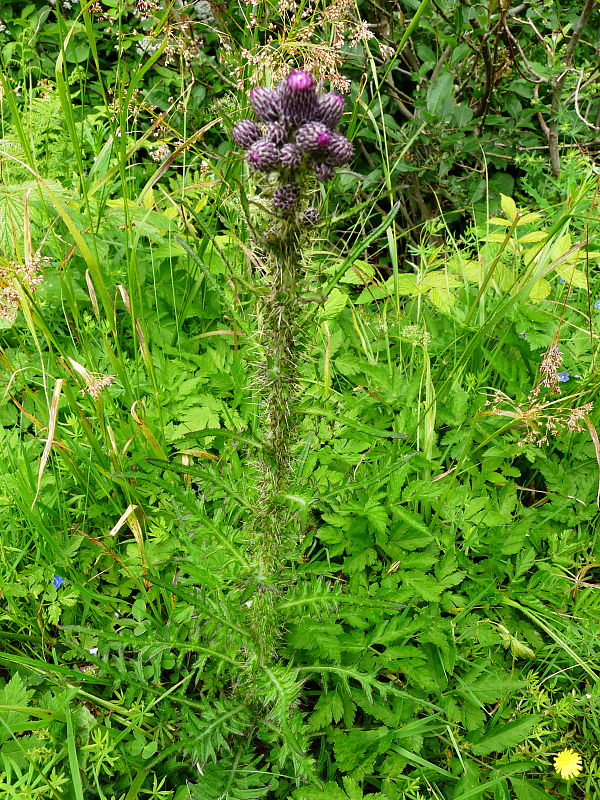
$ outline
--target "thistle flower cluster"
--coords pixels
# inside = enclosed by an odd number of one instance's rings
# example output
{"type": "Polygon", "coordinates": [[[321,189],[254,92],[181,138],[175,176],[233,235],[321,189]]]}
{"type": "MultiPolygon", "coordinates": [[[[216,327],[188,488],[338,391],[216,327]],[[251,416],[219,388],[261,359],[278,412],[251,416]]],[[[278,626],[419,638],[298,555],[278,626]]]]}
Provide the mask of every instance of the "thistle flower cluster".
{"type": "MultiPolygon", "coordinates": [[[[336,129],[344,109],[345,101],[341,95],[334,93],[317,93],[315,82],[311,74],[302,70],[295,70],[273,89],[261,86],[254,88],[250,94],[251,102],[258,121],[243,118],[234,127],[232,137],[235,143],[247,152],[247,161],[254,170],[265,173],[277,173],[279,177],[278,186],[273,193],[272,202],[275,209],[285,215],[297,211],[301,196],[302,179],[311,173],[322,183],[333,177],[336,168],[349,162],[353,154],[353,147],[349,140],[336,129]]],[[[307,209],[304,213],[308,224],[315,221],[315,209],[307,209]]]]}

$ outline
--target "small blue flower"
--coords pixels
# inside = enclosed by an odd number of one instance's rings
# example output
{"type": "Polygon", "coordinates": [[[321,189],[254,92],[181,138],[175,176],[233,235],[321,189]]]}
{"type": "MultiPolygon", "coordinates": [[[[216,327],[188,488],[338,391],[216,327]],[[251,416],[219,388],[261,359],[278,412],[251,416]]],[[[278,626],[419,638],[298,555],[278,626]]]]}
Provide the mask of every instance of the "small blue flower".
{"type": "Polygon", "coordinates": [[[52,580],[52,583],[56,589],[59,589],[60,587],[64,582],[64,578],[60,577],[62,576],[55,575],[52,580]]]}
{"type": "Polygon", "coordinates": [[[557,377],[560,382],[564,382],[568,381],[570,376],[569,375],[568,371],[562,371],[564,372],[559,372],[557,373],[557,377]]]}
{"type": "Polygon", "coordinates": [[[598,300],[594,302],[594,308],[599,309],[600,309],[600,300],[598,300]]]}
{"type": "Polygon", "coordinates": [[[559,282],[564,283],[566,282],[564,278],[560,277],[559,278],[559,282]]]}

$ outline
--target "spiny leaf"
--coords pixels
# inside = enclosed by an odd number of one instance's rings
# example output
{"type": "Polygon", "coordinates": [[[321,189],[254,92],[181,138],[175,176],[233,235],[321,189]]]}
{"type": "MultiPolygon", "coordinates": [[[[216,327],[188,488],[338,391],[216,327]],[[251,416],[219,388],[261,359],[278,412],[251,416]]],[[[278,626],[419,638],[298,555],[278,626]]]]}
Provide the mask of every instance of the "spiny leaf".
{"type": "Polygon", "coordinates": [[[538,714],[531,714],[522,719],[502,725],[498,726],[490,731],[478,742],[472,746],[473,752],[478,755],[486,755],[493,752],[499,752],[515,746],[525,740],[533,728],[542,717],[538,714]]]}

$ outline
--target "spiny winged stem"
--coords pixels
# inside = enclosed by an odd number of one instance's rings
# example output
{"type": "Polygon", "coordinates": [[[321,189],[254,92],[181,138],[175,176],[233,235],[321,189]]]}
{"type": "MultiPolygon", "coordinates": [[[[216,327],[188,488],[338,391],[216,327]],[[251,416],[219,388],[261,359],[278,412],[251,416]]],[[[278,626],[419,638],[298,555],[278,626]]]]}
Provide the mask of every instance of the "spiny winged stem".
{"type": "Polygon", "coordinates": [[[280,624],[275,609],[278,577],[298,536],[291,529],[291,516],[283,501],[292,476],[291,454],[298,421],[296,403],[300,341],[300,294],[303,284],[302,250],[308,229],[317,223],[319,214],[315,208],[307,205],[306,197],[311,184],[331,180],[337,167],[347,163],[353,155],[353,145],[336,129],[345,105],[344,99],[336,93],[318,93],[313,76],[302,70],[296,70],[274,88],[258,87],[251,91],[251,102],[258,121],[243,118],[234,127],[232,137],[235,143],[246,151],[246,159],[259,184],[262,176],[264,198],[271,210],[265,225],[263,246],[268,253],[269,285],[259,316],[261,415],[264,448],[259,463],[259,500],[249,547],[255,566],[255,592],[250,602],[250,621],[261,664],[276,660],[280,624]]]}

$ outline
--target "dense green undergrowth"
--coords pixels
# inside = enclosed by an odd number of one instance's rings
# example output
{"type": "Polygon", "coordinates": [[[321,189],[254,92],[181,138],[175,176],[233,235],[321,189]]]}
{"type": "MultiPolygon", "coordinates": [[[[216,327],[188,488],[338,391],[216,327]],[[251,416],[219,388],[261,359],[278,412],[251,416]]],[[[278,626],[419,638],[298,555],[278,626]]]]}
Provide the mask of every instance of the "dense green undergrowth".
{"type": "Polygon", "coordinates": [[[543,4],[518,10],[453,4],[403,3],[383,11],[370,4],[61,3],[6,4],[1,11],[0,402],[0,789],[6,798],[362,800],[595,798],[599,776],[599,473],[597,341],[600,310],[597,150],[598,100],[593,91],[596,8],[543,4]],[[229,141],[232,122],[246,115],[248,86],[277,80],[293,67],[309,68],[328,85],[350,92],[343,127],[356,142],[356,158],[327,186],[312,190],[322,216],[305,245],[297,419],[288,491],[279,499],[290,533],[281,570],[268,585],[255,578],[252,540],[265,446],[256,363],[265,268],[262,250],[251,236],[258,185],[229,141]],[[274,661],[261,658],[251,607],[267,593],[282,624],[274,661]],[[555,755],[569,747],[583,756],[582,774],[566,781],[552,768],[555,755]]]}

